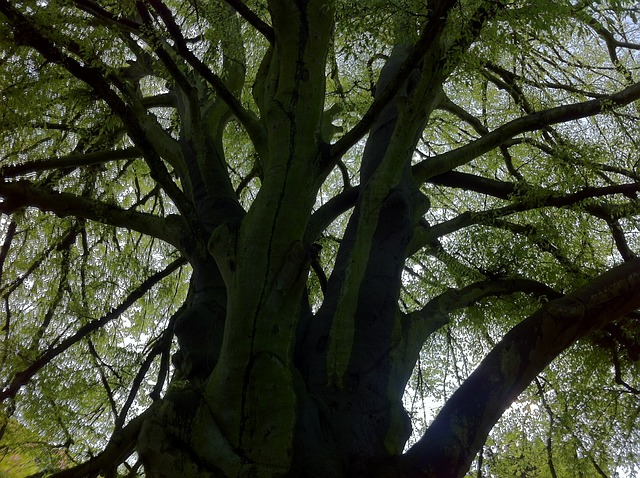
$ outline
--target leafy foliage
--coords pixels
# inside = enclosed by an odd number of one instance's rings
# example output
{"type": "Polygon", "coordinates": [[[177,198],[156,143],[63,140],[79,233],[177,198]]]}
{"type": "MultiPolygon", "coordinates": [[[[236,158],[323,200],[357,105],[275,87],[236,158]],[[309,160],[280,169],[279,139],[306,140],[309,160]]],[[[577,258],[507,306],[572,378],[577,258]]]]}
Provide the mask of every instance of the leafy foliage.
{"type": "MultiPolygon", "coordinates": [[[[242,394],[254,384],[249,365],[233,362],[232,338],[252,336],[242,325],[272,306],[273,334],[300,328],[305,317],[318,321],[303,333],[319,333],[335,363],[323,362],[332,397],[351,387],[346,350],[358,343],[358,317],[377,315],[363,303],[384,296],[392,303],[387,348],[374,351],[395,364],[379,399],[392,410],[398,381],[415,428],[407,446],[423,453],[421,438],[452,397],[519,326],[563,297],[575,297],[621,263],[633,266],[640,246],[638,61],[640,53],[639,6],[627,1],[334,1],[160,1],[26,0],[0,3],[0,297],[1,301],[0,396],[6,408],[2,445],[25,459],[24,474],[72,468],[79,476],[143,474],[136,419],[179,391],[196,390],[217,406],[222,399],[211,391],[225,363],[230,375],[243,376],[242,394]],[[392,248],[380,231],[397,216],[406,215],[410,231],[392,248]],[[95,462],[132,429],[137,431],[110,471],[95,462]],[[368,157],[380,144],[376,132],[397,121],[377,164],[368,157]],[[182,326],[196,311],[203,316],[227,319],[226,325],[182,326]],[[395,193],[402,194],[402,206],[386,206],[395,193]],[[405,75],[385,78],[385,66],[405,75]],[[365,248],[380,241],[379,256],[365,248]],[[20,443],[48,443],[37,450],[20,443]]],[[[496,426],[474,460],[469,476],[636,476],[639,446],[640,313],[627,292],[611,296],[611,318],[593,320],[558,350],[496,426]]],[[[265,374],[286,389],[299,378],[312,391],[314,359],[298,358],[321,342],[296,336],[283,346],[296,378],[267,367],[265,374]]],[[[389,418],[387,452],[405,444],[400,420],[389,418]]]]}

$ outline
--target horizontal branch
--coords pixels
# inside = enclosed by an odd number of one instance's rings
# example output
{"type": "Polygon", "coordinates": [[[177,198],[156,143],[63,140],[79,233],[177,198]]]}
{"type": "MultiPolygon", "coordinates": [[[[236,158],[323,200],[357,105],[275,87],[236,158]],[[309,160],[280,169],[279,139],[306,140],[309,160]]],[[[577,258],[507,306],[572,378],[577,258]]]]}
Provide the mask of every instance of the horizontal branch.
{"type": "Polygon", "coordinates": [[[454,169],[467,163],[501,145],[515,136],[525,132],[537,130],[551,125],[570,121],[591,116],[619,108],[640,99],[640,83],[636,83],[617,93],[588,101],[561,106],[530,114],[507,123],[493,131],[461,147],[422,161],[412,168],[415,179],[422,184],[432,177],[454,169]]]}
{"type": "Polygon", "coordinates": [[[21,207],[34,207],[42,211],[51,212],[60,217],[73,216],[82,218],[108,225],[130,229],[162,240],[178,248],[180,244],[180,227],[175,227],[180,221],[179,216],[161,217],[146,213],[123,209],[96,200],[78,196],[70,193],[56,191],[39,187],[27,180],[21,180],[10,182],[0,181],[0,198],[4,199],[0,204],[0,211],[8,214],[21,207]]]}
{"type": "Polygon", "coordinates": [[[54,169],[72,168],[86,166],[120,160],[137,158],[141,156],[141,152],[139,148],[131,147],[122,149],[106,151],[100,151],[84,154],[73,154],[64,156],[41,159],[19,164],[0,167],[0,177],[4,179],[10,178],[29,173],[54,169]]]}
{"type": "Polygon", "coordinates": [[[478,281],[460,289],[450,289],[430,300],[423,308],[407,315],[410,320],[422,322],[425,329],[420,334],[423,339],[440,327],[448,323],[449,314],[457,310],[469,307],[486,298],[503,296],[519,292],[530,293],[538,297],[544,296],[548,299],[556,299],[562,295],[542,282],[524,278],[516,278],[512,279],[478,281]]]}
{"type": "Polygon", "coordinates": [[[587,199],[619,194],[629,197],[635,197],[636,193],[640,191],[640,181],[635,182],[598,187],[587,186],[575,192],[567,194],[557,191],[510,182],[497,180],[471,174],[454,171],[450,171],[428,179],[428,183],[473,191],[502,199],[528,199],[540,206],[551,206],[562,207],[576,204],[587,199]]]}
{"type": "Polygon", "coordinates": [[[633,197],[640,191],[640,182],[600,187],[586,187],[574,193],[567,194],[519,184],[485,178],[466,173],[451,171],[427,180],[431,183],[473,191],[513,202],[503,207],[475,212],[467,211],[453,218],[427,228],[416,229],[408,251],[410,256],[426,244],[434,240],[475,224],[491,223],[497,219],[519,212],[547,207],[561,208],[566,207],[576,207],[580,210],[604,220],[619,219],[632,212],[628,208],[608,206],[588,200],[615,194],[633,197]]]}
{"type": "Polygon", "coordinates": [[[16,373],[10,383],[4,390],[0,391],[0,402],[15,396],[19,389],[26,384],[31,378],[54,358],[58,356],[91,333],[97,330],[117,318],[150,290],[154,286],[162,280],[187,263],[183,257],[175,260],[164,269],[152,275],[143,282],[122,301],[122,303],[100,318],[92,321],[83,326],[73,335],[63,340],[57,345],[47,350],[24,370],[16,373]]]}

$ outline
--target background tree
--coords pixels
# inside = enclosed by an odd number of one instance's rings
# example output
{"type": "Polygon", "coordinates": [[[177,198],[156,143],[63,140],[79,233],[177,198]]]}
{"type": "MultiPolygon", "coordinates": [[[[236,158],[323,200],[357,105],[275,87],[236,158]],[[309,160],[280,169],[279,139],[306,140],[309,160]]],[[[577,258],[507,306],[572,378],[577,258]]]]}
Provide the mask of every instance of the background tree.
{"type": "Polygon", "coordinates": [[[472,470],[473,476],[572,476],[632,472],[640,446],[637,426],[640,297],[638,131],[638,6],[624,1],[443,0],[439,1],[246,0],[196,1],[0,0],[2,122],[0,201],[2,236],[0,264],[3,317],[0,357],[4,432],[11,416],[58,449],[57,477],[106,476],[191,477],[350,476],[459,477],[472,470]]]}

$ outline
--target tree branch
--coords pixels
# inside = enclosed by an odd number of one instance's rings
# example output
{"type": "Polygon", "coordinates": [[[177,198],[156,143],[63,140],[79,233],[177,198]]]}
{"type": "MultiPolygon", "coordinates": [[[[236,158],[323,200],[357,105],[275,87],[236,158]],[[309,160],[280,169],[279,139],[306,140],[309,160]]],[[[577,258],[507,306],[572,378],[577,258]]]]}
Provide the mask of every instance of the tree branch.
{"type": "Polygon", "coordinates": [[[485,298],[502,296],[518,292],[531,293],[538,297],[544,296],[549,299],[557,299],[562,295],[543,283],[535,280],[523,278],[514,278],[514,279],[479,281],[471,284],[461,289],[450,289],[432,299],[421,309],[407,315],[408,320],[424,322],[428,332],[422,331],[421,336],[422,342],[431,333],[447,323],[449,314],[456,310],[468,307],[485,298]]]}
{"type": "Polygon", "coordinates": [[[525,132],[537,130],[551,125],[574,120],[598,114],[624,106],[640,99],[640,83],[635,83],[622,91],[596,99],[557,107],[530,114],[507,123],[482,137],[461,147],[422,161],[413,167],[414,176],[418,182],[423,183],[432,177],[454,169],[469,162],[502,144],[517,135],[525,132]]]}
{"type": "Polygon", "coordinates": [[[83,326],[73,335],[65,339],[57,345],[49,349],[33,362],[28,368],[16,373],[10,383],[4,390],[0,391],[0,402],[15,396],[19,389],[26,384],[39,371],[53,359],[87,336],[105,325],[109,322],[117,318],[150,290],[155,285],[178,269],[186,264],[186,260],[183,257],[175,260],[164,269],[152,275],[143,282],[133,291],[116,307],[107,314],[100,318],[92,321],[83,326]]]}
{"type": "Polygon", "coordinates": [[[123,428],[113,433],[107,445],[102,452],[85,462],[73,467],[59,472],[49,476],[49,478],[77,478],[96,477],[104,470],[111,470],[116,466],[121,463],[133,452],[136,440],[145,421],[154,414],[158,404],[152,404],[148,409],[132,420],[123,428]]]}
{"type": "Polygon", "coordinates": [[[41,188],[26,180],[20,180],[11,182],[0,181],[0,198],[5,198],[0,204],[0,211],[10,213],[21,207],[35,207],[43,211],[49,211],[60,217],[74,216],[91,220],[104,224],[126,228],[160,239],[178,248],[180,247],[180,228],[172,227],[182,222],[179,217],[174,215],[163,218],[151,214],[123,209],[91,199],[64,192],[41,188]]]}
{"type": "Polygon", "coordinates": [[[36,160],[24,163],[0,167],[0,178],[6,179],[29,173],[54,169],[72,168],[100,164],[107,162],[141,157],[141,152],[139,148],[133,147],[115,150],[91,152],[86,154],[74,154],[63,156],[36,160]]]}
{"type": "Polygon", "coordinates": [[[180,54],[214,89],[217,94],[228,106],[231,111],[240,122],[246,129],[252,139],[257,144],[262,142],[263,131],[257,120],[244,108],[240,102],[227,87],[222,79],[217,75],[190,50],[185,39],[170,10],[161,0],[149,0],[149,2],[162,19],[168,31],[175,43],[175,47],[180,54]]]}
{"type": "MultiPolygon", "coordinates": [[[[159,183],[191,226],[195,217],[192,205],[173,181],[160,156],[145,132],[136,115],[121,99],[113,89],[99,67],[93,66],[86,66],[64,52],[51,40],[46,36],[23,14],[13,5],[5,0],[0,0],[0,11],[7,19],[13,28],[15,40],[19,43],[32,47],[50,62],[60,65],[72,75],[90,86],[100,98],[102,98],[119,117],[125,126],[128,134],[143,153],[144,158],[150,168],[152,177],[159,183]]],[[[67,46],[76,54],[81,55],[82,49],[77,45],[69,42],[67,46]]],[[[116,83],[117,87],[126,91],[119,79],[115,77],[109,78],[116,83]]],[[[96,58],[86,59],[88,65],[94,65],[96,58]]]]}
{"type": "Polygon", "coordinates": [[[74,0],[73,3],[80,9],[98,19],[100,19],[109,24],[117,26],[122,31],[134,33],[139,35],[141,30],[142,25],[128,18],[120,16],[116,16],[92,0],[74,0]]]}
{"type": "Polygon", "coordinates": [[[597,278],[568,295],[550,302],[516,326],[501,340],[447,402],[423,437],[399,460],[406,472],[403,476],[438,476],[461,477],[467,470],[473,458],[482,446],[490,430],[507,408],[538,374],[556,357],[579,339],[640,307],[640,259],[633,259],[609,270],[597,278]]]}

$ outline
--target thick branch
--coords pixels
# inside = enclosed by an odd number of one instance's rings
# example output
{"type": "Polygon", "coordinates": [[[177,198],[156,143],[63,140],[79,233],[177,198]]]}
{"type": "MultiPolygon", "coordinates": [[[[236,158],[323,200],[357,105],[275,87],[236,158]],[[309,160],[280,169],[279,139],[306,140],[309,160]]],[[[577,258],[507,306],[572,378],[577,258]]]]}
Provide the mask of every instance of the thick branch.
{"type": "Polygon", "coordinates": [[[428,228],[416,229],[408,250],[411,255],[425,244],[458,230],[475,224],[490,223],[499,218],[522,211],[550,207],[560,208],[565,207],[575,207],[599,218],[609,221],[621,218],[629,214],[629,207],[613,208],[587,200],[599,197],[620,194],[633,197],[640,189],[640,183],[632,183],[600,187],[586,187],[574,193],[564,195],[558,192],[475,176],[470,174],[451,171],[432,178],[428,182],[470,190],[507,200],[512,199],[512,203],[503,207],[475,212],[467,211],[451,219],[428,228]]]}
{"type": "Polygon", "coordinates": [[[486,298],[503,296],[519,292],[532,294],[537,297],[544,297],[548,299],[556,299],[562,295],[545,284],[534,280],[523,278],[517,278],[508,280],[498,280],[478,281],[460,289],[450,289],[433,298],[421,309],[406,315],[404,320],[407,320],[410,331],[405,353],[411,357],[410,363],[414,364],[424,341],[434,332],[448,323],[450,314],[454,311],[469,307],[486,298]]]}
{"type": "Polygon", "coordinates": [[[9,213],[20,207],[35,207],[43,211],[49,211],[61,217],[74,216],[91,220],[108,225],[130,229],[162,240],[176,247],[180,247],[180,229],[178,216],[171,216],[163,218],[150,214],[123,209],[91,199],[64,192],[41,188],[26,180],[10,182],[0,182],[0,198],[5,198],[0,204],[0,211],[9,213]]]}
{"type": "Polygon", "coordinates": [[[407,473],[402,476],[420,477],[437,476],[462,477],[470,465],[471,461],[483,444],[490,430],[507,408],[528,385],[553,359],[579,339],[640,307],[640,259],[634,259],[608,271],[571,294],[550,302],[513,328],[488,355],[448,401],[425,434],[400,460],[407,473]]]}
{"type": "Polygon", "coordinates": [[[450,289],[429,301],[423,308],[408,315],[411,320],[430,321],[435,315],[442,314],[447,315],[456,310],[468,307],[485,298],[502,296],[518,292],[531,293],[537,296],[556,299],[562,295],[545,284],[538,281],[524,278],[516,278],[507,280],[491,280],[475,282],[461,289],[450,289]]]}
{"type": "Polygon", "coordinates": [[[354,206],[358,197],[360,190],[360,186],[355,186],[344,191],[331,198],[328,202],[319,207],[312,215],[309,221],[305,235],[305,242],[310,243],[314,242],[327,227],[339,216],[354,206]]]}
{"type": "Polygon", "coordinates": [[[551,125],[574,120],[602,113],[632,103],[640,98],[640,83],[637,83],[617,93],[593,100],[552,108],[528,115],[509,122],[484,136],[461,147],[422,161],[413,167],[414,177],[420,182],[425,182],[432,177],[459,167],[503,144],[508,140],[519,134],[544,128],[551,125]]]}
{"type": "Polygon", "coordinates": [[[5,178],[10,178],[29,173],[54,169],[72,168],[86,166],[119,160],[137,158],[141,156],[141,152],[139,148],[132,147],[123,149],[93,152],[85,154],[73,154],[65,156],[36,160],[25,163],[0,167],[0,177],[5,178]]]}

